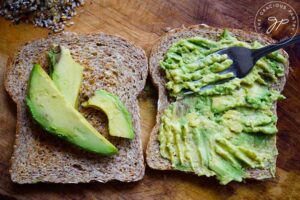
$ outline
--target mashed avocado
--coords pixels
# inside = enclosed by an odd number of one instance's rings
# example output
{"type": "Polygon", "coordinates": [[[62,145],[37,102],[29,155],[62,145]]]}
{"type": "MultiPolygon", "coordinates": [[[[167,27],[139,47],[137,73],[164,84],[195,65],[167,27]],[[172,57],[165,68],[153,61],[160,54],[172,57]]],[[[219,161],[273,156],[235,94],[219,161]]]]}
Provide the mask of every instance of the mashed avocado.
{"type": "Polygon", "coordinates": [[[166,74],[167,82],[166,86],[172,97],[182,96],[184,92],[189,91],[198,92],[171,103],[166,109],[161,118],[161,124],[159,132],[160,152],[163,157],[169,159],[175,169],[194,172],[199,175],[211,176],[215,175],[222,185],[232,181],[240,181],[247,176],[246,169],[255,168],[267,168],[274,174],[274,156],[278,155],[273,136],[277,131],[276,124],[277,118],[271,111],[274,101],[284,98],[278,91],[270,89],[270,85],[276,82],[279,77],[284,75],[284,64],[286,60],[279,52],[275,52],[259,60],[251,72],[243,79],[236,78],[230,81],[203,92],[199,92],[200,88],[208,84],[234,76],[231,74],[219,75],[215,73],[229,67],[232,62],[226,55],[215,55],[211,53],[230,46],[244,46],[250,48],[258,48],[262,46],[259,42],[249,43],[240,41],[225,30],[218,41],[211,40],[200,37],[184,39],[171,46],[161,64],[166,74]]]}
{"type": "MultiPolygon", "coordinates": [[[[190,90],[197,92],[202,87],[206,85],[223,79],[233,77],[232,73],[221,75],[215,73],[223,70],[229,67],[233,62],[225,55],[211,54],[217,51],[232,46],[241,46],[251,48],[259,48],[263,46],[257,41],[251,44],[237,40],[235,37],[231,36],[229,32],[225,30],[218,41],[211,40],[200,37],[195,37],[181,40],[173,45],[171,47],[166,54],[165,58],[160,64],[165,71],[168,81],[166,86],[169,91],[171,96],[179,96],[182,92],[190,90]]],[[[256,82],[262,85],[268,85],[268,82],[277,80],[277,77],[284,75],[284,70],[283,63],[286,62],[284,57],[278,52],[274,52],[263,58],[258,61],[254,68],[248,76],[242,79],[236,79],[227,84],[223,84],[211,92],[215,94],[221,94],[229,92],[237,88],[241,83],[245,85],[251,85],[256,82]]]]}

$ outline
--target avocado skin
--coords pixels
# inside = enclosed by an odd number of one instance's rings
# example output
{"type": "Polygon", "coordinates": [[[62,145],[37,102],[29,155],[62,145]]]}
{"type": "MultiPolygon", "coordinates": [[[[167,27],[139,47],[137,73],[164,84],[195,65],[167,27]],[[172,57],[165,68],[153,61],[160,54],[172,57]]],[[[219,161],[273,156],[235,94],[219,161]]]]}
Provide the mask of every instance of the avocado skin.
{"type": "Polygon", "coordinates": [[[74,109],[70,103],[65,99],[56,87],[46,72],[41,67],[41,66],[37,64],[33,67],[28,85],[28,92],[26,98],[26,103],[33,117],[41,126],[44,129],[50,133],[71,143],[87,151],[102,155],[108,156],[116,154],[118,151],[116,147],[112,144],[95,129],[78,111],[74,109]]]}
{"type": "Polygon", "coordinates": [[[97,90],[94,96],[89,99],[88,101],[83,103],[82,106],[87,107],[92,107],[96,109],[100,109],[101,110],[107,115],[109,123],[109,134],[112,136],[121,137],[125,138],[132,139],[134,138],[134,134],[132,122],[132,117],[125,106],[118,97],[118,96],[112,94],[104,90],[97,90]]]}

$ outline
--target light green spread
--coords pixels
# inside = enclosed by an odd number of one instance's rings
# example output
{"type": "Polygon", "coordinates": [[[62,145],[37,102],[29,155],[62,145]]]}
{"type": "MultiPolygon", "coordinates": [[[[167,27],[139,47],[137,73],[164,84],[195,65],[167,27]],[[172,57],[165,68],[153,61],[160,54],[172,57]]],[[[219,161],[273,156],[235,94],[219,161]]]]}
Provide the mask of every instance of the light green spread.
{"type": "MultiPolygon", "coordinates": [[[[253,168],[267,168],[273,175],[275,162],[274,157],[278,153],[274,141],[274,135],[277,131],[276,124],[277,118],[271,111],[274,101],[284,98],[278,91],[270,89],[270,85],[277,81],[278,77],[283,76],[285,59],[280,53],[275,52],[259,60],[251,72],[243,79],[236,78],[231,81],[217,86],[212,89],[192,95],[186,96],[182,99],[170,104],[165,110],[161,118],[161,124],[159,132],[160,152],[163,157],[169,159],[175,169],[194,172],[199,175],[215,176],[219,179],[221,184],[226,184],[231,181],[239,181],[248,176],[246,169],[253,168]]],[[[263,46],[257,42],[251,43],[242,42],[231,36],[229,32],[225,30],[218,41],[209,40],[201,37],[196,37],[182,40],[174,44],[168,51],[164,59],[161,63],[161,67],[165,70],[167,81],[166,86],[172,97],[180,96],[187,91],[197,92],[202,87],[210,83],[233,76],[232,74],[218,75],[214,73],[230,67],[232,61],[225,55],[214,55],[213,52],[231,46],[244,46],[250,48],[258,48],[263,46]]]]}
{"type": "MultiPolygon", "coordinates": [[[[197,92],[202,87],[210,83],[218,81],[222,79],[232,77],[233,73],[221,75],[212,72],[218,72],[227,68],[232,64],[232,60],[228,59],[226,55],[211,54],[214,52],[232,46],[241,46],[251,48],[258,48],[263,46],[258,41],[251,44],[237,40],[235,37],[231,36],[229,32],[225,30],[221,36],[220,40],[216,41],[211,40],[200,37],[196,37],[182,40],[171,46],[162,62],[161,60],[161,66],[165,71],[168,81],[166,85],[167,89],[170,90],[170,96],[177,96],[182,92],[186,90],[191,90],[197,92]]],[[[286,62],[284,57],[279,52],[275,52],[259,60],[252,71],[248,76],[241,80],[237,79],[229,84],[223,84],[216,89],[211,93],[220,93],[229,92],[239,86],[241,82],[246,85],[251,85],[255,82],[264,85],[268,84],[265,80],[276,81],[278,76],[284,76],[284,70],[283,63],[286,62]],[[263,72],[263,76],[259,74],[263,72]]]]}

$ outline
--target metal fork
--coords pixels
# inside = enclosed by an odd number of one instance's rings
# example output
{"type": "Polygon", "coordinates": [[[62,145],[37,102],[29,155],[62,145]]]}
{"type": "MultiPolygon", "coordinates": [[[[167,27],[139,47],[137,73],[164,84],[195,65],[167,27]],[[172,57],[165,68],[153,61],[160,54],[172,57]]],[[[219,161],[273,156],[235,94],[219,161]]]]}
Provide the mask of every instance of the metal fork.
{"type": "MultiPolygon", "coordinates": [[[[278,43],[270,45],[257,49],[251,49],[237,46],[224,49],[215,52],[215,54],[227,54],[228,58],[232,60],[233,61],[232,65],[228,68],[222,71],[218,72],[218,74],[234,73],[234,77],[233,77],[226,79],[221,80],[212,84],[207,85],[199,89],[202,91],[212,88],[216,85],[218,85],[226,82],[235,78],[242,78],[246,76],[251,70],[257,61],[264,56],[265,56],[275,51],[293,44],[299,42],[300,42],[300,34],[292,38],[289,38],[282,41],[278,43]]],[[[196,92],[190,91],[186,92],[183,93],[185,94],[191,94],[196,92]]]]}

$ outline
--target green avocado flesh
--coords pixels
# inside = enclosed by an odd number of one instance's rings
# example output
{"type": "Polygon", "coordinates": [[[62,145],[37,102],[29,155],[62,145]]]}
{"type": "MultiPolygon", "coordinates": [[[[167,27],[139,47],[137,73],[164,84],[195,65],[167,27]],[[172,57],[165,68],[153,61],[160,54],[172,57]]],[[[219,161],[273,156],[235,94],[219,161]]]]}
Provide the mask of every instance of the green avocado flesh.
{"type": "Polygon", "coordinates": [[[61,52],[57,53],[53,50],[49,51],[48,56],[50,61],[51,67],[51,71],[50,75],[57,88],[58,88],[61,93],[66,99],[66,100],[70,102],[72,106],[77,107],[78,103],[78,96],[83,77],[83,67],[79,64],[74,61],[69,50],[69,49],[66,48],[62,46],[60,46],[60,51],[61,52]]]}
{"type": "Polygon", "coordinates": [[[128,111],[125,106],[120,100],[117,96],[116,96],[103,90],[97,90],[94,96],[92,97],[86,102],[82,104],[85,107],[92,107],[97,109],[101,109],[107,115],[109,123],[109,134],[112,136],[121,137],[125,138],[132,139],[134,138],[134,134],[131,115],[128,111]]]}
{"type": "Polygon", "coordinates": [[[61,93],[57,88],[46,72],[42,69],[40,65],[34,65],[31,74],[28,87],[28,93],[26,98],[26,102],[33,117],[42,127],[50,133],[63,139],[79,147],[88,151],[103,155],[112,155],[118,152],[117,148],[107,140],[83,117],[61,93]]]}
{"type": "Polygon", "coordinates": [[[232,74],[218,75],[214,73],[227,68],[233,62],[224,55],[212,55],[215,51],[232,46],[244,46],[250,48],[258,48],[263,46],[257,42],[249,43],[240,41],[225,30],[219,40],[215,41],[199,37],[184,39],[172,45],[161,64],[166,74],[167,82],[166,86],[172,97],[181,97],[167,107],[161,117],[161,122],[158,139],[160,143],[160,152],[163,157],[171,161],[172,167],[182,171],[193,172],[199,175],[214,176],[224,185],[232,181],[241,181],[248,176],[246,169],[267,169],[274,177],[277,151],[274,138],[277,131],[276,125],[277,117],[271,112],[274,101],[285,98],[278,91],[270,89],[271,84],[275,83],[279,77],[284,76],[284,63],[288,61],[279,52],[275,52],[259,60],[251,72],[243,79],[236,78],[230,81],[203,92],[197,92],[202,87],[210,83],[233,76],[232,74]],[[183,96],[184,91],[193,91],[198,93],[191,95],[183,96]]]}

